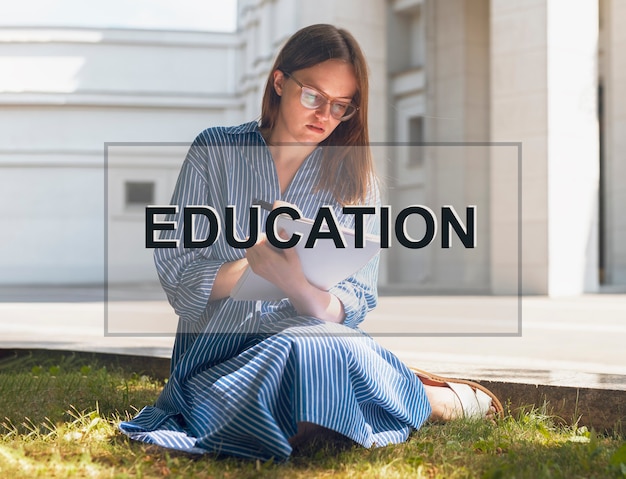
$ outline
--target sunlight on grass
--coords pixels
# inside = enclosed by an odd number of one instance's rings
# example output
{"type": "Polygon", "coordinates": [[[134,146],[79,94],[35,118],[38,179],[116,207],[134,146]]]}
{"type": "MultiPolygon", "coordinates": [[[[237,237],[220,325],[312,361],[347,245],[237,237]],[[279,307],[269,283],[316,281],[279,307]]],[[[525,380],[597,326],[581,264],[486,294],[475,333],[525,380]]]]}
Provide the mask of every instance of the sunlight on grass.
{"type": "Polygon", "coordinates": [[[443,425],[428,425],[413,433],[406,443],[367,450],[340,437],[325,438],[306,445],[285,464],[218,457],[212,455],[196,456],[131,441],[117,430],[118,422],[135,414],[137,409],[155,400],[164,383],[141,374],[93,361],[89,364],[74,357],[48,364],[43,357],[31,357],[27,360],[0,361],[0,409],[5,417],[0,423],[0,477],[23,478],[91,477],[100,478],[148,477],[295,478],[315,477],[360,478],[508,478],[626,478],[626,446],[622,437],[599,435],[575,424],[569,425],[548,415],[548,405],[512,412],[497,422],[459,420],[443,425]]]}

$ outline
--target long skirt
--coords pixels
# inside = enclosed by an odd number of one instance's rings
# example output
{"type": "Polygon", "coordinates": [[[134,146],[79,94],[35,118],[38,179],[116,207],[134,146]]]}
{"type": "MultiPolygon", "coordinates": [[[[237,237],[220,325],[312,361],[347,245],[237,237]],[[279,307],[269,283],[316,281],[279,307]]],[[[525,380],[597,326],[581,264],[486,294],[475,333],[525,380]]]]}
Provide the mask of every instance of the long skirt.
{"type": "Polygon", "coordinates": [[[224,332],[206,331],[190,335],[178,329],[175,350],[177,359],[168,382],[154,406],[147,406],[132,420],[120,424],[120,429],[133,439],[193,453],[216,453],[250,458],[286,460],[293,451],[288,439],[296,434],[299,421],[313,423],[337,432],[368,448],[404,442],[412,429],[418,429],[430,415],[431,409],[421,382],[401,361],[360,330],[307,317],[297,316],[272,322],[270,327],[261,323],[247,330],[224,332]]]}

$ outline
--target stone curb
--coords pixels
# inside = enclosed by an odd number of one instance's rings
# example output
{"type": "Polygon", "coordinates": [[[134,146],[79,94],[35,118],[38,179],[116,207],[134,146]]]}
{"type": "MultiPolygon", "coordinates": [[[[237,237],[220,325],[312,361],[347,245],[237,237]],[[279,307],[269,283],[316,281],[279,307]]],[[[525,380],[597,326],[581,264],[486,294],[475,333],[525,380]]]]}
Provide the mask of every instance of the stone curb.
{"type": "MultiPolygon", "coordinates": [[[[626,422],[626,391],[619,390],[570,387],[481,380],[477,382],[490,389],[501,401],[506,411],[514,415],[518,412],[534,409],[553,417],[565,424],[583,426],[601,433],[623,435],[626,422]]],[[[119,354],[61,350],[33,349],[0,349],[0,360],[11,357],[22,357],[35,352],[43,352],[50,356],[51,360],[65,358],[69,355],[86,360],[96,361],[101,364],[132,370],[138,374],[147,375],[157,379],[166,379],[169,375],[171,359],[167,358],[119,354]]]]}
{"type": "Polygon", "coordinates": [[[626,420],[626,391],[618,390],[532,384],[486,381],[477,381],[494,392],[501,401],[504,407],[513,414],[523,410],[527,411],[533,408],[541,410],[541,414],[547,414],[568,425],[577,424],[578,427],[585,426],[600,433],[624,435],[626,420]]]}

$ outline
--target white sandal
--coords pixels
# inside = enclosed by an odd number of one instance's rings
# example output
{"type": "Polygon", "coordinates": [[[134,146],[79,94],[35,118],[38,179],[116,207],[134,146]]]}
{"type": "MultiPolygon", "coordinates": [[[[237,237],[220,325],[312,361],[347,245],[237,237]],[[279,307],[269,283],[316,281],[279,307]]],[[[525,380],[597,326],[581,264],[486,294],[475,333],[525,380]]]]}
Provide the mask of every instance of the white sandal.
{"type": "Polygon", "coordinates": [[[491,407],[495,408],[495,415],[501,417],[505,414],[501,403],[494,393],[483,386],[473,381],[451,378],[447,378],[423,371],[415,368],[410,369],[426,384],[437,386],[447,386],[453,391],[460,401],[465,418],[485,418],[491,407]]]}

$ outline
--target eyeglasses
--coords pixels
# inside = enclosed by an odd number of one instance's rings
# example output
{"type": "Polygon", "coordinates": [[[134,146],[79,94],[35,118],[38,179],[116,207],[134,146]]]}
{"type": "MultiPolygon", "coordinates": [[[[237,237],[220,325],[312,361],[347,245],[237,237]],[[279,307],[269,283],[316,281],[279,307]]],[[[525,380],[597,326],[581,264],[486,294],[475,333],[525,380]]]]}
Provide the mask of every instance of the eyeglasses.
{"type": "Polygon", "coordinates": [[[288,72],[282,72],[285,76],[292,79],[301,89],[300,103],[306,108],[313,110],[330,103],[330,113],[332,117],[340,121],[345,121],[351,118],[358,110],[360,108],[353,104],[334,100],[324,93],[317,90],[309,86],[304,85],[288,72]]]}

